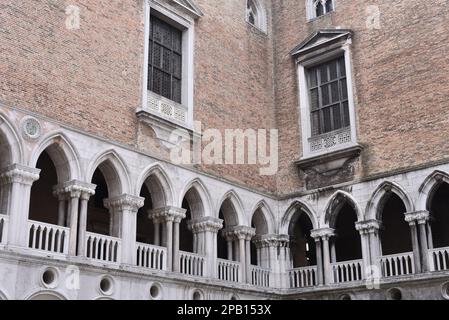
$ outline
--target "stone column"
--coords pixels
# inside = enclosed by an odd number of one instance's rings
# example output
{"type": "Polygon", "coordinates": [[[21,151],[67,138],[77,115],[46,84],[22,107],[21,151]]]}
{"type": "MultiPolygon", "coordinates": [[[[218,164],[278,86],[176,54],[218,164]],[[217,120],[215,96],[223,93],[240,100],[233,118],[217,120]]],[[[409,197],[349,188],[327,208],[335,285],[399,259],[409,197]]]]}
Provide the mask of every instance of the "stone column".
{"type": "Polygon", "coordinates": [[[406,217],[405,220],[409,223],[411,230],[415,266],[415,270],[417,273],[430,271],[430,267],[428,253],[429,250],[428,241],[427,225],[429,220],[429,216],[430,216],[428,211],[417,211],[419,212],[406,213],[406,217]]]}
{"type": "Polygon", "coordinates": [[[217,278],[217,239],[218,231],[223,228],[223,220],[210,217],[201,217],[203,218],[196,219],[189,222],[189,227],[192,231],[197,237],[198,241],[197,245],[198,251],[197,253],[206,257],[206,261],[205,276],[208,276],[212,278],[217,278]]]}
{"type": "Polygon", "coordinates": [[[374,269],[380,270],[380,260],[381,254],[378,249],[381,246],[378,235],[381,223],[380,221],[374,220],[367,220],[367,221],[356,222],[356,228],[359,232],[361,237],[362,252],[364,271],[363,269],[363,274],[366,278],[368,271],[370,277],[375,270],[374,269]]]}
{"type": "Polygon", "coordinates": [[[317,271],[317,284],[321,286],[322,285],[324,285],[324,273],[323,266],[322,249],[322,245],[321,238],[319,237],[314,238],[314,239],[316,243],[316,251],[317,271]]]}
{"type": "Polygon", "coordinates": [[[28,239],[29,235],[28,224],[30,200],[30,195],[32,184],[39,179],[40,170],[16,164],[8,167],[0,174],[0,179],[3,185],[6,190],[3,197],[6,204],[2,205],[6,208],[6,213],[9,217],[9,227],[7,243],[11,246],[28,247],[28,239]]]}
{"type": "MultiPolygon", "coordinates": [[[[335,229],[327,228],[312,230],[311,235],[317,243],[317,239],[321,239],[322,259],[322,264],[323,276],[324,284],[328,285],[333,283],[334,281],[332,266],[330,260],[331,259],[330,255],[330,251],[329,240],[335,236],[335,229]]],[[[318,258],[317,261],[318,263],[318,258]]]]}
{"type": "Polygon", "coordinates": [[[88,202],[91,196],[95,195],[95,190],[96,186],[90,183],[90,187],[85,189],[81,194],[80,205],[79,217],[78,236],[78,248],[77,252],[78,256],[84,256],[86,253],[86,238],[87,226],[88,202]]]}
{"type": "Polygon", "coordinates": [[[179,225],[182,220],[186,217],[186,210],[182,208],[170,207],[161,208],[149,211],[149,218],[155,221],[162,221],[166,224],[163,228],[163,237],[164,241],[163,245],[167,247],[167,269],[170,271],[179,272],[179,259],[179,225]]]}
{"type": "MultiPolygon", "coordinates": [[[[135,266],[137,262],[136,252],[136,238],[137,214],[139,209],[144,206],[144,198],[139,197],[127,194],[123,194],[123,195],[105,200],[105,207],[114,213],[115,216],[114,223],[118,223],[119,236],[122,240],[121,257],[121,263],[135,266]]],[[[113,228],[116,229],[117,225],[113,228]]]]}
{"type": "Polygon", "coordinates": [[[58,226],[62,226],[66,227],[67,223],[66,218],[68,209],[68,198],[66,194],[63,190],[59,189],[59,185],[54,188],[53,194],[58,200],[58,223],[57,221],[58,226]]]}

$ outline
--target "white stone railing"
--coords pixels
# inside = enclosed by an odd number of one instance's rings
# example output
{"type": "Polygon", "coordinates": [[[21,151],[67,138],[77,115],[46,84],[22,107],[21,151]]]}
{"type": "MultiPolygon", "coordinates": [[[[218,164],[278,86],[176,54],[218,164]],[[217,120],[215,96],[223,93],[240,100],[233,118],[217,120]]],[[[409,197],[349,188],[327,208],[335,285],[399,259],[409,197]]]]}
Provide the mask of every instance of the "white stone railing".
{"type": "Polygon", "coordinates": [[[440,248],[429,250],[429,259],[430,263],[431,271],[442,271],[449,270],[449,247],[445,247],[447,248],[440,248]]]}
{"type": "Polygon", "coordinates": [[[414,269],[413,252],[407,253],[384,256],[380,258],[380,264],[382,272],[382,277],[393,277],[407,275],[412,274],[416,271],[414,269]]]}
{"type": "Polygon", "coordinates": [[[136,247],[137,255],[137,266],[151,269],[162,270],[166,270],[167,248],[141,243],[137,243],[136,247]]]}
{"type": "Polygon", "coordinates": [[[5,244],[7,240],[8,234],[8,227],[9,217],[5,215],[0,214],[0,244],[5,244]]]}
{"type": "Polygon", "coordinates": [[[170,120],[173,120],[184,125],[188,124],[187,123],[188,117],[188,108],[183,105],[170,100],[165,98],[150,91],[148,91],[148,102],[147,107],[143,110],[170,120]]]}
{"type": "Polygon", "coordinates": [[[309,147],[310,153],[317,153],[322,152],[326,150],[332,149],[339,146],[351,143],[352,142],[351,129],[352,128],[348,127],[332,132],[313,137],[309,139],[309,147]]]}
{"type": "Polygon", "coordinates": [[[255,286],[264,287],[269,287],[270,283],[270,270],[268,269],[256,266],[251,266],[250,270],[251,284],[255,286]]]}
{"type": "Polygon", "coordinates": [[[68,228],[29,220],[28,223],[29,244],[29,248],[37,250],[51,252],[57,254],[68,254],[68,249],[70,233],[70,229],[68,228]]]}
{"type": "Polygon", "coordinates": [[[312,266],[310,267],[306,267],[296,268],[289,271],[290,288],[303,288],[316,286],[318,281],[317,280],[317,268],[316,266],[312,266]]]}
{"type": "Polygon", "coordinates": [[[238,262],[227,260],[219,259],[217,260],[218,268],[218,276],[219,280],[221,280],[231,282],[239,282],[240,263],[238,262]]]}
{"type": "Polygon", "coordinates": [[[334,276],[334,283],[340,283],[360,281],[363,279],[363,260],[355,260],[353,261],[349,261],[336,263],[332,264],[332,268],[334,276]]]}
{"type": "Polygon", "coordinates": [[[196,254],[184,252],[180,252],[180,272],[187,275],[196,276],[204,276],[205,258],[206,257],[196,254]]]}
{"type": "Polygon", "coordinates": [[[108,236],[98,234],[86,232],[86,257],[91,259],[109,262],[116,263],[120,262],[121,248],[121,239],[116,238],[108,236]]]}

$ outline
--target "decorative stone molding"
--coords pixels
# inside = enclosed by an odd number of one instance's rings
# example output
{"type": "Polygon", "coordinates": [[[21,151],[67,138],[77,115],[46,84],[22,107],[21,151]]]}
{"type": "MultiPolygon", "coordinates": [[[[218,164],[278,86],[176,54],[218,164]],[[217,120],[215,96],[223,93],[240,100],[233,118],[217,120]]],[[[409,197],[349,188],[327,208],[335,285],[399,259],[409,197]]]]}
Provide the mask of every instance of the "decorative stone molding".
{"type": "Polygon", "coordinates": [[[223,220],[211,217],[205,217],[198,219],[190,221],[189,220],[188,226],[191,231],[195,234],[195,233],[208,232],[218,233],[219,230],[223,228],[223,220]]]}
{"type": "Polygon", "coordinates": [[[256,234],[256,229],[245,226],[236,226],[234,227],[228,228],[223,230],[222,232],[224,237],[228,239],[237,239],[252,240],[252,239],[256,234]]]}
{"type": "Polygon", "coordinates": [[[126,194],[124,194],[113,198],[105,199],[104,202],[105,207],[109,209],[116,210],[126,210],[136,212],[142,207],[144,206],[144,203],[145,199],[141,197],[139,197],[132,195],[126,194]]]}
{"type": "Polygon", "coordinates": [[[416,223],[421,224],[426,224],[428,220],[429,222],[430,217],[430,213],[427,211],[419,211],[415,212],[405,213],[405,221],[409,223],[410,224],[416,223]]]}
{"type": "Polygon", "coordinates": [[[361,234],[374,233],[380,229],[381,227],[381,222],[377,220],[368,220],[366,221],[356,222],[356,230],[360,232],[361,234]]]}
{"type": "Polygon", "coordinates": [[[320,229],[315,229],[311,231],[311,237],[315,239],[315,240],[326,239],[328,240],[330,238],[336,236],[335,229],[329,228],[324,228],[320,229]]]}
{"type": "Polygon", "coordinates": [[[169,206],[170,207],[165,207],[152,210],[151,209],[148,213],[148,217],[152,220],[162,222],[160,221],[168,222],[173,221],[171,222],[179,223],[184,219],[186,218],[186,214],[187,210],[182,208],[173,207],[169,206]]]}
{"type": "Polygon", "coordinates": [[[31,186],[34,182],[38,180],[41,170],[36,168],[32,168],[24,166],[17,164],[13,164],[5,169],[0,175],[0,184],[2,185],[14,183],[18,183],[31,186]]]}
{"type": "Polygon", "coordinates": [[[21,121],[20,128],[21,126],[22,135],[26,140],[30,140],[33,141],[38,140],[42,133],[42,128],[40,123],[36,118],[32,117],[26,117],[21,121]]]}

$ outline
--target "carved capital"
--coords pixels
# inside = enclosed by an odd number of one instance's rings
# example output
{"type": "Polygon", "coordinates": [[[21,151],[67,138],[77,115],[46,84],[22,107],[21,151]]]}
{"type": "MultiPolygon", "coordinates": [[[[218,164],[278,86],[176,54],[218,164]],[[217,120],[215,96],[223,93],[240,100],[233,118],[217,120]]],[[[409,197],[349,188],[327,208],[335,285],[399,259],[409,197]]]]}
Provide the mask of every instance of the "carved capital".
{"type": "Polygon", "coordinates": [[[93,195],[95,194],[96,185],[76,180],[72,180],[56,186],[53,189],[53,194],[61,200],[66,200],[72,198],[81,198],[87,200],[93,195]]]}
{"type": "Polygon", "coordinates": [[[236,239],[251,240],[256,234],[255,228],[251,228],[246,226],[236,226],[234,227],[228,228],[224,230],[223,231],[223,236],[227,238],[228,239],[236,239]]]}
{"type": "Polygon", "coordinates": [[[360,232],[360,234],[374,233],[378,231],[381,227],[381,222],[377,220],[368,220],[366,221],[356,222],[356,230],[360,232]]]}
{"type": "Polygon", "coordinates": [[[316,241],[319,240],[328,240],[332,237],[336,236],[335,230],[330,228],[324,228],[320,229],[315,229],[311,231],[311,237],[315,239],[316,241]]]}
{"type": "Polygon", "coordinates": [[[124,210],[128,211],[137,212],[140,208],[144,206],[144,198],[132,195],[126,194],[124,194],[117,197],[106,199],[104,200],[104,204],[106,208],[113,210],[123,211],[124,210]]]}
{"type": "Polygon", "coordinates": [[[12,184],[17,183],[30,186],[39,179],[39,175],[41,170],[36,168],[32,168],[16,164],[15,164],[6,168],[0,175],[0,182],[2,185],[7,184],[12,184]]]}
{"type": "Polygon", "coordinates": [[[217,233],[218,233],[219,230],[223,228],[223,220],[211,217],[204,217],[202,218],[189,221],[188,226],[190,230],[194,233],[210,232],[217,233]]]}
{"type": "Polygon", "coordinates": [[[275,247],[276,248],[288,248],[290,243],[290,236],[286,235],[266,234],[268,235],[259,235],[253,238],[253,242],[256,246],[258,249],[263,248],[275,247]]]}
{"type": "Polygon", "coordinates": [[[418,211],[416,212],[405,213],[405,221],[409,223],[410,224],[414,224],[415,222],[419,224],[424,224],[428,222],[430,218],[430,213],[427,211],[418,211]]]}
{"type": "Polygon", "coordinates": [[[180,223],[182,220],[186,218],[186,209],[174,207],[164,207],[162,208],[154,209],[149,211],[148,213],[148,217],[153,220],[159,222],[171,222],[180,223]]]}

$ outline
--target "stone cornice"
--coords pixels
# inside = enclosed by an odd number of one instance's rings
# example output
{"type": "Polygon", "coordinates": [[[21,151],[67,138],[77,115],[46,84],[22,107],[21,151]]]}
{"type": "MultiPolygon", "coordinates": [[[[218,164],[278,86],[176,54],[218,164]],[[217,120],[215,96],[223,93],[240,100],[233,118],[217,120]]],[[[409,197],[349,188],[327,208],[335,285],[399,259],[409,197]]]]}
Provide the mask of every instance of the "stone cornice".
{"type": "Polygon", "coordinates": [[[117,197],[106,199],[104,200],[104,204],[106,208],[114,210],[126,210],[136,212],[142,207],[144,206],[144,203],[145,199],[141,197],[139,197],[132,195],[126,194],[124,194],[117,197]]]}
{"type": "Polygon", "coordinates": [[[231,227],[223,230],[223,235],[228,239],[238,239],[251,240],[256,234],[256,230],[253,228],[245,226],[234,226],[236,227],[231,227]]]}
{"type": "Polygon", "coordinates": [[[148,213],[148,217],[153,220],[159,222],[170,222],[170,221],[178,223],[181,222],[182,219],[186,218],[186,209],[174,207],[168,206],[170,207],[166,207],[150,210],[148,213]]]}
{"type": "Polygon", "coordinates": [[[336,229],[328,228],[324,228],[320,229],[315,229],[311,231],[311,237],[315,239],[315,240],[328,238],[326,239],[328,239],[336,235],[335,230],[336,229]]]}
{"type": "Polygon", "coordinates": [[[381,228],[381,221],[375,220],[365,220],[367,221],[356,222],[355,226],[357,231],[358,231],[361,233],[373,233],[381,228]]]}
{"type": "Polygon", "coordinates": [[[0,184],[20,183],[26,185],[31,185],[39,179],[39,175],[41,171],[40,169],[23,166],[18,164],[15,164],[8,167],[0,173],[0,184]]]}
{"type": "Polygon", "coordinates": [[[416,222],[419,224],[425,224],[430,218],[430,213],[427,211],[419,211],[415,212],[405,213],[405,221],[409,223],[410,224],[412,224],[416,222]]]}
{"type": "Polygon", "coordinates": [[[188,226],[190,230],[194,233],[207,232],[212,232],[216,233],[221,229],[223,228],[223,220],[211,217],[203,217],[201,218],[189,221],[188,226]]]}

